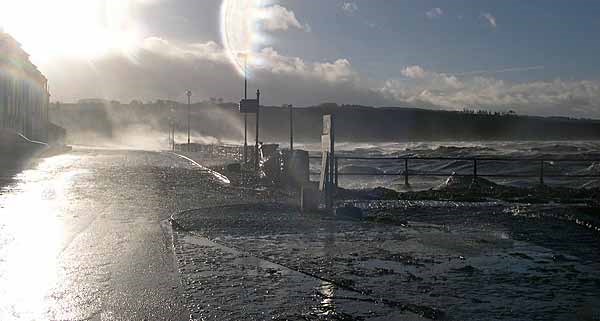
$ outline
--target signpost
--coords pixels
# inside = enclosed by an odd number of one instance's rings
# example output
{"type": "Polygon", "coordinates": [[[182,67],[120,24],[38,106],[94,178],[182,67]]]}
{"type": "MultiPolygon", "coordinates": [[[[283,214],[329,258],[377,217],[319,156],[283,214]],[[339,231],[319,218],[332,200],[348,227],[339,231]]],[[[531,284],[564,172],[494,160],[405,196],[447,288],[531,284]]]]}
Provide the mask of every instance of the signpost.
{"type": "Polygon", "coordinates": [[[258,159],[259,137],[259,128],[260,100],[260,90],[257,90],[256,99],[244,99],[240,101],[239,109],[240,113],[243,113],[245,118],[244,149],[244,164],[248,163],[247,162],[247,114],[256,114],[256,127],[255,158],[255,169],[258,170],[258,159]]]}
{"type": "Polygon", "coordinates": [[[255,171],[258,171],[259,167],[259,130],[260,110],[260,90],[257,90],[256,95],[256,99],[257,103],[256,108],[256,128],[255,135],[256,133],[255,148],[255,171]]]}
{"type": "Polygon", "coordinates": [[[325,204],[327,209],[333,208],[333,191],[335,180],[335,173],[336,169],[335,158],[335,130],[334,115],[324,115],[323,118],[322,145],[322,154],[321,174],[319,188],[320,191],[325,193],[325,204]]]}
{"type": "Polygon", "coordinates": [[[240,105],[239,107],[240,113],[246,113],[244,114],[253,113],[257,113],[258,109],[258,105],[259,103],[257,99],[244,99],[240,101],[240,105]]]}

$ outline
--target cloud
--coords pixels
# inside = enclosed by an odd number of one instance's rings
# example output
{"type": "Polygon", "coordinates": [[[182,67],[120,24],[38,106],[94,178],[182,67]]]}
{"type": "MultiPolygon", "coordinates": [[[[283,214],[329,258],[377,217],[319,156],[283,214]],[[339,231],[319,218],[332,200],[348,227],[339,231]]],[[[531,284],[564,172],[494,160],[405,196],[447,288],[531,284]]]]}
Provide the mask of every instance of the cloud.
{"type": "Polygon", "coordinates": [[[492,70],[479,70],[457,73],[453,75],[458,76],[474,75],[481,74],[495,74],[513,72],[520,72],[529,71],[542,70],[546,68],[543,66],[528,66],[524,67],[514,67],[492,70]]]}
{"type": "MultiPolygon", "coordinates": [[[[408,66],[401,71],[402,78],[384,80],[370,79],[356,70],[349,59],[343,57],[329,61],[308,61],[300,57],[286,56],[270,46],[259,51],[256,65],[252,65],[253,75],[249,84],[252,89],[261,88],[266,104],[275,105],[290,103],[300,106],[314,105],[326,101],[342,103],[382,106],[407,106],[452,109],[460,110],[466,106],[498,111],[512,109],[521,114],[552,115],[600,118],[600,81],[588,80],[554,80],[517,83],[500,80],[489,75],[471,74],[454,75],[432,71],[418,65],[408,66]]],[[[53,99],[71,101],[89,97],[116,99],[127,102],[133,99],[151,100],[160,99],[185,99],[184,88],[191,88],[197,100],[212,97],[222,97],[230,101],[237,101],[242,95],[242,80],[226,58],[222,46],[212,41],[201,43],[175,43],[159,37],[151,37],[146,39],[133,60],[126,56],[117,54],[104,57],[93,62],[85,61],[59,61],[45,73],[52,82],[53,99]]],[[[515,70],[519,68],[506,68],[502,70],[515,70]]]]}
{"type": "MultiPolygon", "coordinates": [[[[242,80],[226,57],[222,46],[212,41],[191,44],[175,42],[160,37],[150,37],[145,40],[133,59],[121,54],[106,56],[91,62],[83,60],[79,61],[60,61],[44,71],[52,81],[53,100],[64,101],[75,101],[81,98],[94,97],[119,100],[125,102],[135,99],[146,101],[160,99],[172,99],[185,100],[184,90],[188,88],[193,90],[195,99],[206,99],[210,97],[221,97],[229,101],[239,100],[242,94],[242,80]]],[[[386,100],[376,89],[379,84],[371,83],[361,78],[348,59],[342,58],[326,61],[307,61],[299,57],[287,56],[269,47],[259,51],[256,65],[252,65],[251,92],[259,87],[264,94],[265,104],[279,105],[283,103],[291,103],[299,106],[317,104],[326,101],[336,101],[340,103],[391,105],[394,101],[386,100]]]]}
{"type": "Polygon", "coordinates": [[[433,19],[441,17],[444,13],[442,9],[438,7],[436,8],[434,8],[426,12],[426,16],[430,19],[433,19]]]}
{"type": "Polygon", "coordinates": [[[473,76],[458,77],[453,75],[428,71],[418,66],[404,68],[403,73],[410,79],[406,80],[393,79],[386,81],[379,91],[388,99],[407,102],[415,105],[428,106],[437,106],[449,109],[461,109],[465,106],[479,105],[483,109],[499,110],[513,109],[523,114],[552,115],[588,117],[600,117],[600,82],[588,80],[566,80],[539,81],[520,83],[515,83],[497,79],[491,77],[473,76]]]}
{"type": "Polygon", "coordinates": [[[334,83],[351,82],[358,79],[358,75],[353,69],[349,60],[345,59],[338,59],[332,62],[306,62],[302,59],[298,57],[294,57],[284,56],[278,53],[274,48],[269,47],[263,49],[258,56],[262,63],[254,68],[274,74],[283,74],[295,76],[314,81],[334,83]]]}
{"type": "Polygon", "coordinates": [[[148,37],[143,42],[140,49],[164,56],[169,56],[180,59],[200,59],[215,62],[225,63],[227,60],[225,53],[219,44],[213,41],[209,41],[205,43],[195,43],[180,45],[175,45],[164,39],[157,37],[148,37]]]}
{"type": "Polygon", "coordinates": [[[300,23],[293,11],[282,6],[277,4],[260,9],[262,18],[264,16],[263,23],[264,28],[268,31],[286,31],[291,28],[302,30],[309,32],[311,31],[311,27],[307,24],[304,25],[300,23]]]}
{"type": "Polygon", "coordinates": [[[357,4],[353,2],[346,2],[342,4],[342,10],[347,14],[352,15],[356,12],[359,10],[357,9],[359,9],[357,4]]]}
{"type": "Polygon", "coordinates": [[[492,28],[496,28],[497,26],[497,21],[495,17],[490,13],[482,13],[482,17],[487,20],[487,21],[492,28]]]}
{"type": "Polygon", "coordinates": [[[402,75],[406,76],[406,77],[415,79],[424,78],[425,76],[425,72],[423,68],[419,66],[415,65],[414,66],[410,66],[405,68],[401,71],[402,75]]]}

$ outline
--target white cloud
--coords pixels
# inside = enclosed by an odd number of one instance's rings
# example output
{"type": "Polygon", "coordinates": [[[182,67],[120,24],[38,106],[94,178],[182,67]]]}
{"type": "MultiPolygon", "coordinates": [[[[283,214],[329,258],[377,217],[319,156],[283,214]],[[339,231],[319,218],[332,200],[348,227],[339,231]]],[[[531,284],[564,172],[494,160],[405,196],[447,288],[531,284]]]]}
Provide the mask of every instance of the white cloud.
{"type": "Polygon", "coordinates": [[[291,28],[294,28],[308,32],[312,31],[308,24],[304,25],[300,23],[295,14],[292,10],[286,8],[280,5],[273,5],[271,6],[260,9],[262,18],[264,16],[263,23],[266,30],[271,31],[286,31],[291,28]]]}
{"type": "Polygon", "coordinates": [[[490,13],[482,13],[482,17],[487,20],[487,21],[492,28],[496,28],[497,26],[497,21],[495,17],[490,13]]]}
{"type": "Polygon", "coordinates": [[[346,2],[342,4],[342,10],[346,13],[351,15],[358,11],[358,9],[359,9],[357,4],[353,2],[346,2]]]}
{"type": "Polygon", "coordinates": [[[209,61],[225,63],[227,60],[225,53],[220,45],[213,41],[209,41],[205,43],[195,43],[180,45],[175,45],[164,39],[157,37],[149,37],[143,41],[141,49],[149,51],[162,56],[169,56],[182,59],[200,59],[209,61]]]}
{"type": "Polygon", "coordinates": [[[484,109],[513,109],[523,114],[554,115],[592,117],[600,117],[600,82],[584,80],[576,81],[572,80],[568,81],[558,79],[551,81],[540,81],[521,83],[508,82],[491,77],[475,76],[470,75],[463,77],[428,71],[419,66],[412,66],[404,69],[402,73],[410,79],[402,80],[389,80],[380,88],[380,92],[388,98],[398,101],[403,101],[418,105],[435,106],[452,109],[461,109],[465,106],[477,105],[484,109]]]}
{"type": "Polygon", "coordinates": [[[405,77],[416,79],[423,78],[425,77],[425,72],[423,68],[417,65],[413,65],[415,66],[410,66],[403,69],[401,72],[405,77]]]}
{"type": "MultiPolygon", "coordinates": [[[[279,105],[283,103],[292,103],[296,105],[309,105],[327,101],[367,105],[406,106],[459,109],[469,105],[491,110],[514,110],[521,114],[553,115],[600,118],[600,81],[584,80],[560,80],[517,83],[497,79],[490,75],[472,74],[453,75],[431,71],[418,65],[408,66],[401,71],[403,78],[384,80],[369,79],[355,70],[348,59],[342,58],[330,61],[308,61],[300,57],[287,56],[270,47],[260,50],[257,61],[261,64],[252,65],[253,75],[250,83],[252,88],[259,88],[263,91],[266,104],[279,105]]],[[[108,56],[91,63],[85,61],[60,63],[45,72],[52,81],[54,99],[71,101],[87,97],[98,97],[128,101],[132,99],[184,99],[182,88],[192,87],[197,98],[223,97],[232,101],[239,99],[242,82],[226,58],[222,46],[212,41],[201,43],[174,43],[162,38],[152,37],[146,39],[133,61],[127,57],[118,55],[108,56]],[[64,71],[63,65],[69,65],[69,73],[64,71]]]]}
{"type": "Polygon", "coordinates": [[[259,57],[263,62],[258,68],[277,74],[284,74],[300,76],[306,78],[311,78],[318,81],[337,82],[346,82],[354,80],[358,78],[357,73],[353,70],[350,62],[346,59],[339,59],[333,62],[316,62],[308,63],[298,57],[290,57],[281,55],[274,49],[270,47],[262,50],[259,57]]]}
{"type": "Polygon", "coordinates": [[[426,12],[426,16],[430,19],[433,19],[441,17],[444,13],[442,9],[438,7],[436,8],[434,8],[426,12]]]}

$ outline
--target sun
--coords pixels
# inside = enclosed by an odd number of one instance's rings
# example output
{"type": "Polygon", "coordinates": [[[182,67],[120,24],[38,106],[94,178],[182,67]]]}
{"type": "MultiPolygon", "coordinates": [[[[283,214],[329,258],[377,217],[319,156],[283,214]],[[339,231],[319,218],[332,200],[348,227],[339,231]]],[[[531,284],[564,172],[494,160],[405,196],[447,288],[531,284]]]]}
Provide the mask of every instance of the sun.
{"type": "Polygon", "coordinates": [[[93,59],[114,50],[129,50],[135,43],[139,34],[139,29],[130,17],[131,5],[131,0],[0,0],[0,28],[9,33],[22,44],[23,48],[30,54],[35,62],[44,62],[59,57],[73,57],[85,59],[93,59]]]}

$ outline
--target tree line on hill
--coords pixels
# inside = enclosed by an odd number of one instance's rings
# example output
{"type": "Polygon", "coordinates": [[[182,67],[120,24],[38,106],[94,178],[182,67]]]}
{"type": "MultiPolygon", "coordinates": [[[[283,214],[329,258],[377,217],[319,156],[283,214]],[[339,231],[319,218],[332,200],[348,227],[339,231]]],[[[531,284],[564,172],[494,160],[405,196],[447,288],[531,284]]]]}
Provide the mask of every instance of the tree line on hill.
{"type": "MultiPolygon", "coordinates": [[[[358,142],[502,140],[600,140],[600,120],[553,117],[522,116],[511,112],[492,112],[467,109],[460,111],[451,111],[395,107],[375,107],[327,103],[318,106],[294,108],[294,131],[297,141],[312,142],[319,141],[323,114],[334,114],[336,118],[336,134],[338,141],[358,142]]],[[[74,135],[81,132],[94,132],[109,138],[128,126],[144,125],[157,132],[167,132],[172,124],[179,133],[187,130],[187,104],[164,100],[151,103],[136,101],[126,105],[117,102],[88,100],[73,104],[53,104],[51,108],[51,118],[74,135]]],[[[224,103],[218,99],[191,105],[191,117],[192,131],[197,134],[225,140],[238,141],[242,139],[244,119],[235,103],[224,103]]],[[[261,107],[260,125],[261,139],[268,142],[287,141],[289,133],[289,109],[281,107],[261,107]]],[[[254,137],[254,115],[248,115],[249,137],[254,137]]]]}

